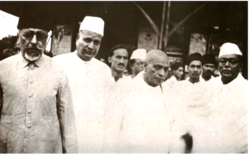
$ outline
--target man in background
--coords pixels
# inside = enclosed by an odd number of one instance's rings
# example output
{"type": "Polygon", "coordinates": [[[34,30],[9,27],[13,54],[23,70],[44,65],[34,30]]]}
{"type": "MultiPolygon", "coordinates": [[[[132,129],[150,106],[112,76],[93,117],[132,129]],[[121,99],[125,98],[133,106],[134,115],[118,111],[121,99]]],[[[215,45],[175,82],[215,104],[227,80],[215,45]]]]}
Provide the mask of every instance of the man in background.
{"type": "Polygon", "coordinates": [[[116,45],[110,50],[110,54],[108,58],[108,60],[111,65],[111,69],[112,75],[115,81],[117,82],[119,80],[125,80],[123,79],[128,77],[124,76],[124,70],[125,70],[128,63],[128,51],[126,46],[124,45],[116,45]]]}
{"type": "Polygon", "coordinates": [[[207,54],[203,55],[203,65],[202,70],[203,68],[202,77],[205,81],[209,81],[214,80],[214,72],[216,67],[217,69],[217,62],[214,55],[212,54],[207,54]]]}
{"type": "Polygon", "coordinates": [[[184,82],[195,84],[195,83],[204,82],[204,80],[200,77],[202,72],[202,61],[203,63],[202,57],[200,53],[194,53],[189,55],[187,61],[189,76],[184,82]]]}
{"type": "Polygon", "coordinates": [[[145,49],[138,49],[134,51],[133,52],[130,59],[129,64],[129,65],[131,69],[131,78],[133,78],[139,73],[142,71],[143,71],[145,64],[146,53],[147,53],[145,49]]]}
{"type": "Polygon", "coordinates": [[[163,83],[163,86],[169,87],[167,88],[170,90],[174,87],[175,83],[182,80],[183,74],[183,67],[181,63],[180,62],[176,62],[171,65],[172,76],[163,83]]]}

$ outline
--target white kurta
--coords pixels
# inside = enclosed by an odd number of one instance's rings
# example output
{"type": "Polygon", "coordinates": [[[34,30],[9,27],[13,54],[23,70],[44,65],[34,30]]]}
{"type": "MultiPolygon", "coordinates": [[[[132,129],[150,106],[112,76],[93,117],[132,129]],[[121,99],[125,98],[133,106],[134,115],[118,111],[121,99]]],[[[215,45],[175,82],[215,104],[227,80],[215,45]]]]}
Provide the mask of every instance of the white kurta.
{"type": "MultiPolygon", "coordinates": [[[[210,147],[212,152],[223,153],[238,153],[247,152],[248,144],[248,131],[247,127],[248,125],[248,121],[247,114],[248,116],[247,101],[247,96],[249,93],[248,85],[248,81],[243,78],[241,74],[238,74],[237,78],[227,84],[220,87],[218,94],[214,102],[213,107],[213,111],[211,115],[212,123],[214,128],[215,128],[214,132],[215,136],[210,147]]],[[[221,76],[217,79],[221,81],[221,76]]]]}
{"type": "Polygon", "coordinates": [[[227,85],[223,85],[221,81],[221,77],[216,78],[217,82],[206,82],[203,84],[198,84],[192,85],[187,83],[175,87],[176,94],[174,94],[177,98],[174,103],[178,104],[182,104],[186,108],[184,114],[183,118],[179,122],[180,125],[175,127],[186,127],[187,131],[192,134],[193,140],[193,146],[192,153],[238,153],[247,151],[247,103],[246,98],[248,82],[240,75],[237,78],[227,85]],[[186,121],[186,124],[183,124],[183,121],[186,121]]]}
{"type": "Polygon", "coordinates": [[[193,146],[192,150],[193,152],[197,142],[197,139],[195,135],[198,133],[198,134],[203,133],[203,129],[204,118],[206,118],[209,113],[211,104],[210,101],[213,98],[208,86],[206,86],[206,81],[205,83],[203,79],[199,82],[194,84],[187,80],[185,80],[176,83],[171,90],[171,91],[167,89],[170,87],[165,86],[163,90],[168,91],[168,95],[166,94],[165,94],[171,104],[173,109],[171,115],[173,120],[174,120],[172,124],[173,129],[172,130],[176,132],[174,133],[179,133],[179,137],[182,134],[189,133],[193,138],[193,146]]]}
{"type": "Polygon", "coordinates": [[[172,90],[174,86],[177,82],[179,82],[173,74],[171,77],[164,82],[162,84],[163,87],[167,87],[167,90],[172,90]]]}
{"type": "MultiPolygon", "coordinates": [[[[113,146],[113,149],[106,152],[124,152],[147,153],[151,152],[158,153],[166,153],[171,150],[172,140],[171,128],[170,124],[171,122],[168,114],[169,110],[163,94],[163,92],[160,86],[154,87],[149,86],[143,79],[143,71],[131,81],[131,84],[127,84],[126,86],[116,87],[116,90],[121,89],[119,94],[114,101],[113,110],[117,113],[112,116],[109,116],[114,118],[109,121],[108,127],[109,133],[106,138],[106,143],[110,145],[107,146],[113,146]],[[116,141],[109,141],[114,136],[116,136],[116,141]]],[[[180,139],[179,144],[183,144],[180,139]]]]}
{"type": "Polygon", "coordinates": [[[90,61],[86,62],[80,59],[76,54],[76,52],[66,54],[57,56],[54,59],[62,64],[65,68],[68,76],[71,89],[73,97],[73,101],[75,113],[78,143],[78,152],[82,153],[89,152],[102,152],[103,144],[103,125],[104,127],[103,121],[104,111],[107,100],[108,95],[110,88],[114,83],[114,81],[111,75],[111,71],[107,65],[101,62],[94,58],[90,61]]]}

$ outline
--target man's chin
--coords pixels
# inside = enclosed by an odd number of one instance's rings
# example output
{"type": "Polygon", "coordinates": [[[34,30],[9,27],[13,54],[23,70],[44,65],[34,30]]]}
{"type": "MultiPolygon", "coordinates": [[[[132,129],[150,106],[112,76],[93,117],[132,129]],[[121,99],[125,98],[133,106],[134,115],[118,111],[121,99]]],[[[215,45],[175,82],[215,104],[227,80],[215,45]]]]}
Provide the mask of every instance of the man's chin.
{"type": "Polygon", "coordinates": [[[232,75],[233,74],[225,73],[220,74],[225,77],[229,77],[229,79],[232,75]]]}
{"type": "Polygon", "coordinates": [[[84,54],[82,57],[83,60],[88,61],[90,61],[93,57],[94,59],[94,55],[84,54]]]}
{"type": "Polygon", "coordinates": [[[38,54],[31,54],[25,53],[24,56],[24,58],[28,60],[29,61],[35,61],[39,59],[41,57],[42,53],[38,54]]]}

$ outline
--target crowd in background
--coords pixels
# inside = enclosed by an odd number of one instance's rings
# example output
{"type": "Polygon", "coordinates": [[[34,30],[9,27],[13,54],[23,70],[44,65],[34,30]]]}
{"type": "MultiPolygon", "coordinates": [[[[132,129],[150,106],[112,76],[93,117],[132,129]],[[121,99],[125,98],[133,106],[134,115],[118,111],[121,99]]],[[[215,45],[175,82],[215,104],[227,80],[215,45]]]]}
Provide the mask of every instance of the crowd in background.
{"type": "Polygon", "coordinates": [[[79,32],[76,42],[76,51],[56,56],[52,58],[44,54],[49,29],[48,25],[35,17],[26,16],[21,18],[18,25],[19,35],[13,39],[4,39],[0,42],[7,45],[1,51],[0,78],[0,153],[62,153],[107,153],[185,153],[244,153],[248,152],[247,129],[247,103],[248,81],[241,76],[243,55],[236,44],[227,42],[221,46],[218,60],[211,54],[191,53],[187,58],[188,77],[184,79],[184,68],[182,63],[174,63],[170,64],[167,54],[161,50],[155,49],[148,51],[144,49],[136,49],[130,57],[126,45],[117,45],[110,49],[108,60],[110,67],[102,61],[95,58],[100,48],[104,34],[104,27],[105,23],[100,17],[86,16],[80,25],[79,32]],[[217,77],[214,72],[217,68],[221,74],[217,77]],[[173,76],[168,76],[170,72],[173,76]]]}

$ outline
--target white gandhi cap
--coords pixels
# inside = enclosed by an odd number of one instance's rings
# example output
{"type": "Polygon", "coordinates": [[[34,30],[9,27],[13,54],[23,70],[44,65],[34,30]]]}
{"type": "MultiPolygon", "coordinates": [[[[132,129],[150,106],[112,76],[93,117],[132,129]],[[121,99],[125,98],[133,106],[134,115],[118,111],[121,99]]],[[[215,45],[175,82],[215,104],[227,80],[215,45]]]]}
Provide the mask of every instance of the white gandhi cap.
{"type": "Polygon", "coordinates": [[[103,19],[99,17],[87,16],[83,19],[83,20],[80,26],[80,29],[78,30],[86,30],[94,32],[99,34],[103,36],[104,36],[104,23],[103,19]]]}
{"type": "Polygon", "coordinates": [[[230,43],[224,43],[220,48],[220,52],[218,58],[222,57],[221,56],[234,54],[237,55],[241,55],[242,57],[242,54],[240,50],[236,44],[230,43]]]}
{"type": "Polygon", "coordinates": [[[146,54],[147,54],[145,49],[138,49],[134,51],[133,52],[130,59],[132,60],[133,59],[140,59],[145,60],[146,56],[146,54]]]}

